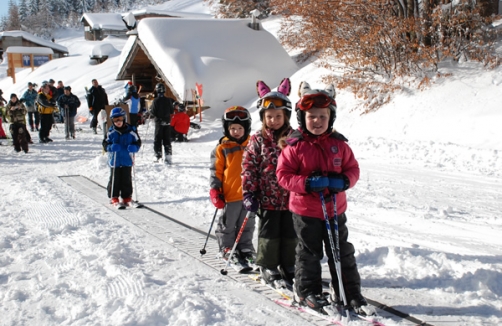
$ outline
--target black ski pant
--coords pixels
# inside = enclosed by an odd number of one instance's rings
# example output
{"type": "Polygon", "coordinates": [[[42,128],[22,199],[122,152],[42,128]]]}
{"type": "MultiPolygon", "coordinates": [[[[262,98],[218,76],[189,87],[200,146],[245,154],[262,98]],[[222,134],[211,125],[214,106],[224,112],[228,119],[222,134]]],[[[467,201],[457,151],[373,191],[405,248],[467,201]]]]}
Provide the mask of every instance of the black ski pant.
{"type": "Polygon", "coordinates": [[[160,123],[155,123],[154,146],[154,151],[157,158],[162,158],[162,147],[164,147],[164,152],[165,156],[172,155],[171,136],[170,137],[171,130],[171,126],[166,124],[165,126],[160,123]]]}
{"type": "Polygon", "coordinates": [[[95,128],[97,128],[99,114],[102,109],[103,108],[97,108],[93,107],[92,113],[93,117],[92,118],[90,127],[94,129],[95,128]]]}
{"type": "MultiPolygon", "coordinates": [[[[293,214],[294,225],[299,239],[299,242],[296,248],[295,282],[297,292],[302,299],[311,294],[317,295],[322,293],[322,277],[321,260],[323,257],[323,244],[328,258],[328,264],[333,286],[337,295],[339,295],[339,291],[338,280],[331,248],[329,241],[326,225],[324,219],[314,218],[293,214]]],[[[354,254],[354,247],[348,240],[348,230],[346,226],[346,215],[343,213],[338,215],[338,222],[342,279],[346,296],[348,303],[353,298],[360,295],[360,278],[354,254]]],[[[333,232],[333,238],[335,242],[334,227],[334,220],[330,219],[330,227],[333,232]]]]}
{"type": "Polygon", "coordinates": [[[32,130],[32,132],[35,128],[38,130],[40,123],[40,116],[38,112],[36,111],[34,112],[28,112],[28,119],[30,127],[32,130]]]}
{"type": "Polygon", "coordinates": [[[258,248],[256,262],[257,265],[270,269],[276,268],[280,266],[284,269],[292,268],[295,264],[295,250],[297,243],[297,236],[293,224],[292,213],[289,211],[273,210],[261,210],[259,215],[258,236],[258,248]]]}
{"type": "Polygon", "coordinates": [[[39,140],[44,141],[49,137],[52,126],[54,122],[52,113],[50,114],[40,114],[40,121],[39,140]]]}
{"type": "Polygon", "coordinates": [[[138,126],[138,124],[140,117],[137,113],[131,113],[129,114],[130,120],[129,124],[133,126],[138,126]]]}
{"type": "Polygon", "coordinates": [[[109,198],[116,197],[128,198],[132,197],[133,190],[132,179],[131,175],[132,167],[123,166],[125,167],[121,167],[111,168],[110,172],[110,176],[107,188],[107,193],[109,198]],[[112,179],[113,181],[113,188],[112,185],[112,179]],[[116,175],[113,177],[114,173],[116,175]]]}
{"type": "Polygon", "coordinates": [[[28,152],[28,143],[31,139],[25,124],[23,123],[14,123],[10,125],[10,131],[12,136],[14,148],[16,149],[14,150],[20,153],[21,149],[26,152],[28,152]]]}

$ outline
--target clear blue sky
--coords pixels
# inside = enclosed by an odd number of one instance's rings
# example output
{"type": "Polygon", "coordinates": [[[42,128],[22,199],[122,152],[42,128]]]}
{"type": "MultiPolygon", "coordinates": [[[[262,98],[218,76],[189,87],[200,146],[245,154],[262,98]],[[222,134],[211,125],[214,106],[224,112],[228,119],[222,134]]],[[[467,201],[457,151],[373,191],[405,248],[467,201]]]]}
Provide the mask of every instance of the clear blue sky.
{"type": "MultiPolygon", "coordinates": [[[[8,13],[8,8],[9,0],[0,0],[0,17],[6,16],[8,13]]],[[[15,0],[16,3],[19,1],[15,0]]]]}

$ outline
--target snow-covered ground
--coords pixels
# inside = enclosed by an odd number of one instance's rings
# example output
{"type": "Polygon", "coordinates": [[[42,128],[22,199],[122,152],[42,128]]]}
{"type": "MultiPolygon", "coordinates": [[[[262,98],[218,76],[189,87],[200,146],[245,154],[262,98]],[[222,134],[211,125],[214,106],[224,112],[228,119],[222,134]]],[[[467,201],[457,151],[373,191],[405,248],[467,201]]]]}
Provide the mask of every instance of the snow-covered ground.
{"type": "MultiPolygon", "coordinates": [[[[340,90],[337,99],[339,110],[335,127],[347,137],[361,166],[361,177],[358,184],[348,192],[349,207],[347,212],[350,237],[356,248],[364,295],[434,325],[502,325],[502,156],[502,101],[501,97],[502,69],[487,71],[472,63],[444,66],[454,77],[440,80],[429,90],[395,95],[395,99],[375,113],[360,115],[359,104],[352,94],[340,90]]],[[[0,325],[305,325],[304,320],[287,312],[247,287],[224,276],[173,246],[177,238],[152,237],[147,226],[140,227],[66,183],[60,176],[82,175],[102,185],[106,184],[109,172],[101,148],[101,136],[92,134],[86,121],[80,125],[76,140],[65,141],[62,124],[50,134],[55,143],[31,145],[29,154],[16,154],[11,146],[0,146],[1,185],[0,190],[0,325]]],[[[191,130],[189,143],[173,145],[174,165],[153,164],[153,127],[139,126],[144,145],[136,158],[136,196],[146,205],[204,231],[208,231],[214,212],[208,197],[209,154],[222,134],[218,113],[206,113],[201,130],[191,130]]],[[[123,81],[114,81],[119,56],[111,57],[101,65],[89,64],[88,55],[96,43],[83,40],[83,31],[61,31],[55,39],[70,50],[71,57],[52,61],[35,70],[17,71],[15,85],[4,75],[5,65],[0,65],[0,85],[5,97],[23,92],[28,81],[38,82],[52,78],[70,85],[83,102],[78,115],[88,117],[83,89],[94,77],[105,87],[111,101],[123,95],[123,81]]],[[[293,85],[291,100],[297,101],[296,89],[302,79],[320,87],[319,78],[323,72],[310,63],[290,77],[293,85]]],[[[253,131],[260,127],[253,97],[246,103],[228,103],[250,107],[254,120],[253,131]]],[[[195,0],[170,0],[179,11],[183,4],[202,9],[195,0]]],[[[279,20],[271,19],[264,22],[266,28],[275,33],[279,20]]],[[[120,50],[126,41],[118,39],[107,40],[120,50]]],[[[152,227],[164,228],[160,217],[151,221],[152,227]]],[[[285,76],[277,76],[277,81],[265,81],[272,86],[285,76]]],[[[401,325],[411,325],[409,321],[396,321],[401,325]]]]}

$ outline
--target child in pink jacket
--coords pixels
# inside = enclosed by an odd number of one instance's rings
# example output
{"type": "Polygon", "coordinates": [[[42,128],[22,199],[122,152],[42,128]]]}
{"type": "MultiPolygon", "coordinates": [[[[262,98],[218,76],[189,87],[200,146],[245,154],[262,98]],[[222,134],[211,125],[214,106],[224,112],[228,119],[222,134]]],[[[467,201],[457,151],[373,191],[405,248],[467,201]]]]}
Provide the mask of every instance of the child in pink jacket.
{"type": "Polygon", "coordinates": [[[357,313],[372,314],[365,299],[361,294],[359,273],[357,268],[353,245],[347,241],[348,235],[345,212],[347,208],[346,190],[355,185],[359,178],[359,165],[345,137],[332,129],[336,116],[336,107],[334,86],[330,86],[326,90],[312,89],[305,81],[300,84],[300,99],[296,105],[296,111],[299,128],[290,135],[278,161],[277,174],[279,185],[290,191],[289,209],[293,212],[294,225],[299,241],[296,251],[294,294],[299,304],[326,314],[330,304],[322,293],[321,262],[325,246],[332,283],[332,300],[339,301],[338,281],[320,196],[323,195],[331,230],[335,230],[334,223],[335,214],[333,196],[336,196],[342,276],[347,302],[357,313]]]}

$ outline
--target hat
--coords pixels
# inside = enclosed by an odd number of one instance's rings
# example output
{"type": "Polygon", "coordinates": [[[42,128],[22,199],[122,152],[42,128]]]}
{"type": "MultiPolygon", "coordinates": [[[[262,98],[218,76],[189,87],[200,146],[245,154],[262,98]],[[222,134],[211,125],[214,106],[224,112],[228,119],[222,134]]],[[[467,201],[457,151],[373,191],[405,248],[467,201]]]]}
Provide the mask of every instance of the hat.
{"type": "Polygon", "coordinates": [[[132,85],[132,81],[128,81],[127,85],[128,83],[128,85],[132,85]]]}
{"type": "Polygon", "coordinates": [[[55,83],[55,80],[51,79],[49,79],[49,83],[55,83]]]}
{"type": "Polygon", "coordinates": [[[49,82],[45,80],[41,83],[41,87],[42,87],[46,86],[49,82]]]}
{"type": "Polygon", "coordinates": [[[14,93],[13,92],[10,96],[11,100],[14,96],[15,97],[17,98],[17,95],[14,93]]]}
{"type": "Polygon", "coordinates": [[[28,82],[28,86],[33,86],[33,83],[32,82],[28,82]]]}
{"type": "Polygon", "coordinates": [[[64,90],[68,90],[71,91],[71,87],[69,86],[64,86],[64,90]]]}

